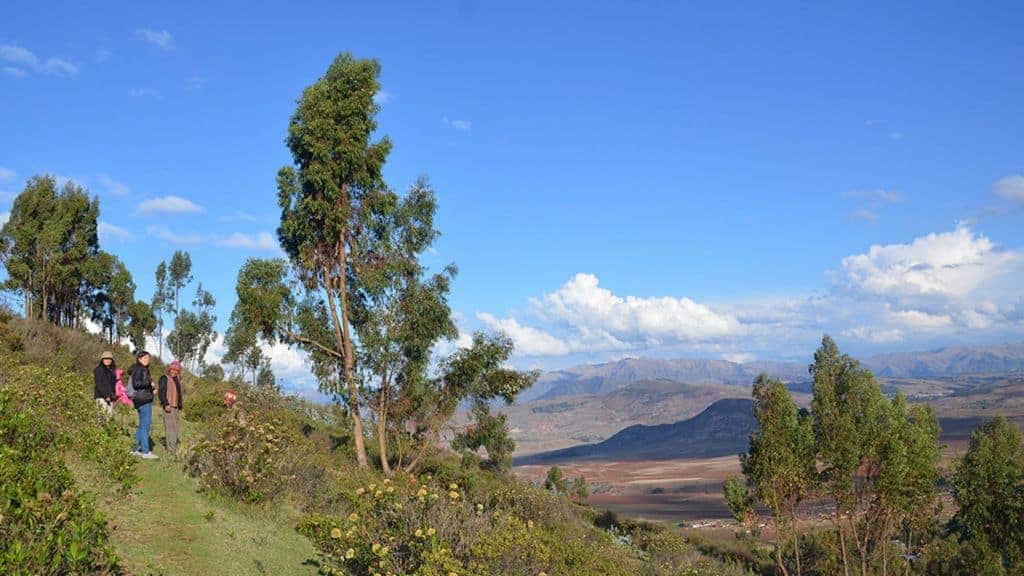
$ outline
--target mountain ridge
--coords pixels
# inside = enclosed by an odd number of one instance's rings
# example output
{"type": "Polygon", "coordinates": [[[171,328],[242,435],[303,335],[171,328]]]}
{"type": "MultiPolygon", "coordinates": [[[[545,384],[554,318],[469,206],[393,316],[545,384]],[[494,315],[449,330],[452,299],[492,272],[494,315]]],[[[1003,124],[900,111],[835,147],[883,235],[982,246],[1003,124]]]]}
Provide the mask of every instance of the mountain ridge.
{"type": "MultiPolygon", "coordinates": [[[[748,386],[761,372],[790,383],[808,382],[810,378],[805,363],[766,360],[739,363],[721,359],[695,358],[657,358],[637,357],[595,364],[584,364],[543,373],[534,387],[523,394],[523,401],[529,401],[579,395],[604,395],[639,381],[648,380],[673,380],[690,384],[706,384],[748,386]]],[[[1006,373],[1024,371],[1024,342],[985,346],[951,346],[922,351],[878,354],[862,359],[861,363],[881,377],[929,378],[967,374],[1006,373]]]]}

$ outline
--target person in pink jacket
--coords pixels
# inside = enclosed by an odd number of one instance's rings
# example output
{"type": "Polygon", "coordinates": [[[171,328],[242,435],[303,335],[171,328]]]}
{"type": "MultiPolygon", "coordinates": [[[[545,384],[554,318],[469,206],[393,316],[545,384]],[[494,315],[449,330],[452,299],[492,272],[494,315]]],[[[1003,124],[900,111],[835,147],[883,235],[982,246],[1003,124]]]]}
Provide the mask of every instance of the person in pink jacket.
{"type": "Polygon", "coordinates": [[[123,371],[120,369],[115,369],[115,386],[116,402],[131,406],[133,401],[127,396],[122,377],[123,371]]]}

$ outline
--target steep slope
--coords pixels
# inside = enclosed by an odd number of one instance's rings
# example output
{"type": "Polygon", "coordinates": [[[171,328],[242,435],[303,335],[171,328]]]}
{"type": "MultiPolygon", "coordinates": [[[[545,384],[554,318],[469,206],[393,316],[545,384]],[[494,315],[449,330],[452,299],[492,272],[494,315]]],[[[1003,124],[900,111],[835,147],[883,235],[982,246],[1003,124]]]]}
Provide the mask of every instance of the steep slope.
{"type": "Polygon", "coordinates": [[[604,441],[596,444],[583,445],[524,457],[516,460],[517,465],[534,464],[563,461],[598,460],[620,461],[625,460],[654,460],[693,457],[711,457],[740,453],[746,449],[749,434],[756,429],[752,399],[731,398],[716,401],[695,417],[673,423],[652,426],[636,425],[626,428],[604,441]]]}

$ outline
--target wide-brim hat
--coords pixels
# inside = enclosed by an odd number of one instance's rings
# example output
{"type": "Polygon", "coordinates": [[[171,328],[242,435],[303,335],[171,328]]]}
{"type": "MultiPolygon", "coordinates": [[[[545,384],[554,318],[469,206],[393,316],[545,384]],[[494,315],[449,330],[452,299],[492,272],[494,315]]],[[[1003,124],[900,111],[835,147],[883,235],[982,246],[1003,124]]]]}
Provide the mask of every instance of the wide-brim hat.
{"type": "Polygon", "coordinates": [[[113,352],[109,351],[104,351],[101,355],[100,360],[109,359],[114,360],[113,352]]]}

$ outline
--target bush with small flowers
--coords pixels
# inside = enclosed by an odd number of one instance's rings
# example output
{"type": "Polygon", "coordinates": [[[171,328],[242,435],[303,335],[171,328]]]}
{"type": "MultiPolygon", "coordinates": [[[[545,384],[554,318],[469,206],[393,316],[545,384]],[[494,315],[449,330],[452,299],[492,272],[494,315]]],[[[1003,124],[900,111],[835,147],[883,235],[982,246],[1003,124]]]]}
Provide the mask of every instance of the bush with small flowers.
{"type": "Polygon", "coordinates": [[[284,472],[282,453],[288,445],[287,435],[280,429],[280,423],[275,420],[265,422],[259,419],[248,419],[226,416],[212,434],[192,447],[186,461],[188,471],[198,478],[204,488],[229,495],[249,503],[257,503],[273,499],[282,493],[288,479],[284,472]]]}

